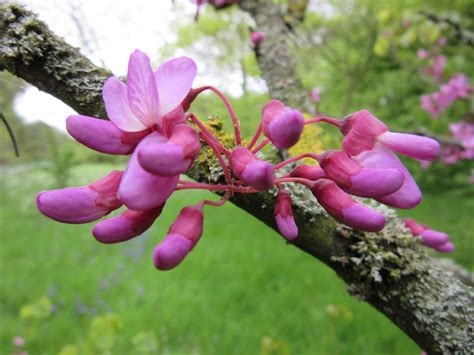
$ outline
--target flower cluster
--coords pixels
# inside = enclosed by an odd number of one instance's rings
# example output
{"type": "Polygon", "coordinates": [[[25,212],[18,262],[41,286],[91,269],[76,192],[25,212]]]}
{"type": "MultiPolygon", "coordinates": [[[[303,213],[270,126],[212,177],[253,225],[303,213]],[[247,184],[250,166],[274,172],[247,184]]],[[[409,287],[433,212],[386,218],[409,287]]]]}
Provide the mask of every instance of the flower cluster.
{"type": "Polygon", "coordinates": [[[430,247],[438,251],[447,253],[454,251],[454,246],[449,240],[448,234],[431,229],[428,225],[423,224],[419,224],[416,220],[412,219],[404,219],[405,226],[409,229],[413,236],[420,237],[423,245],[430,247]]]}
{"type": "Polygon", "coordinates": [[[271,100],[263,108],[260,124],[248,144],[243,144],[240,134],[239,121],[229,101],[219,90],[210,86],[191,88],[196,72],[196,65],[192,59],[185,57],[169,60],[153,71],[148,56],[137,50],[131,55],[128,68],[127,85],[114,76],[104,83],[103,96],[109,121],[81,115],[70,116],[67,120],[67,131],[79,142],[94,150],[108,154],[131,155],[125,171],[113,171],[108,175],[86,186],[41,192],[37,198],[38,209],[48,217],[64,223],[86,223],[98,220],[124,205],[126,209],[116,216],[99,221],[93,228],[93,236],[102,243],[122,242],[138,236],[148,229],[160,215],[168,198],[177,190],[200,189],[218,192],[222,195],[219,201],[204,200],[195,205],[183,208],[164,239],[154,248],[153,259],[157,269],[167,270],[177,266],[196,245],[203,232],[203,210],[205,206],[221,206],[235,193],[254,193],[276,188],[275,223],[282,235],[289,240],[297,239],[298,229],[293,213],[291,195],[282,187],[287,183],[297,183],[307,186],[319,202],[334,219],[350,227],[375,233],[384,227],[385,219],[381,213],[362,204],[350,195],[372,198],[387,205],[399,208],[414,208],[421,200],[421,191],[395,153],[399,153],[416,159],[433,160],[439,151],[439,144],[430,138],[392,132],[367,110],[361,110],[341,119],[320,116],[305,120],[302,113],[277,100],[271,100]],[[290,148],[298,142],[305,125],[327,123],[338,127],[343,135],[342,150],[327,151],[319,154],[307,152],[275,164],[263,159],[260,150],[270,143],[280,150],[290,148]],[[217,94],[226,106],[233,123],[235,146],[231,148],[225,147],[190,110],[195,99],[207,89],[217,94]],[[206,144],[214,153],[222,169],[224,183],[210,184],[180,180],[180,176],[191,168],[202,144],[206,144]],[[294,165],[298,161],[307,158],[316,160],[320,165],[294,165]],[[282,173],[281,168],[293,164],[293,168],[282,173]]]}

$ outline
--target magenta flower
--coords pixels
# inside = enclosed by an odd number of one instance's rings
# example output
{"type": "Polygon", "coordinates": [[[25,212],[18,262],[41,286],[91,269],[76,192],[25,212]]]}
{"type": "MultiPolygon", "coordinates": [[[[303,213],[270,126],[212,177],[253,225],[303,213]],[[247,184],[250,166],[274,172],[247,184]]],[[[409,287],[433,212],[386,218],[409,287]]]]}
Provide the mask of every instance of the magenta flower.
{"type": "Polygon", "coordinates": [[[254,46],[258,47],[264,40],[265,39],[265,35],[261,32],[257,31],[252,31],[250,34],[250,39],[254,46]]]}
{"type": "Polygon", "coordinates": [[[404,219],[405,225],[410,231],[413,236],[417,236],[421,237],[422,244],[429,247],[442,252],[451,252],[454,250],[454,246],[449,240],[449,236],[445,233],[433,230],[431,230],[429,226],[424,224],[419,224],[416,220],[412,219],[404,219]]]}
{"type": "Polygon", "coordinates": [[[280,189],[278,193],[274,211],[275,219],[278,229],[283,236],[289,240],[293,240],[297,238],[298,232],[298,228],[296,224],[293,216],[292,207],[292,202],[290,194],[284,190],[280,189]]]}
{"type": "Polygon", "coordinates": [[[350,115],[345,118],[340,125],[340,131],[344,134],[343,149],[349,156],[356,156],[365,151],[371,150],[377,142],[397,153],[421,160],[434,160],[439,152],[439,143],[433,139],[421,136],[410,134],[389,132],[387,127],[367,110],[361,110],[350,115]]]}
{"type": "Polygon", "coordinates": [[[275,180],[275,176],[272,164],[258,158],[246,148],[242,147],[239,147],[233,150],[230,159],[230,164],[235,175],[245,183],[261,191],[270,189],[273,185],[275,180]]]}
{"type": "Polygon", "coordinates": [[[157,245],[153,252],[153,258],[156,269],[167,270],[176,267],[196,245],[202,235],[203,227],[203,214],[202,207],[198,205],[184,208],[170,228],[166,237],[161,243],[157,245]]]}
{"type": "Polygon", "coordinates": [[[271,100],[264,106],[263,111],[262,126],[263,132],[277,148],[282,149],[289,148],[298,142],[304,127],[304,119],[303,114],[299,111],[288,107],[278,100],[271,100]]]}
{"type": "Polygon", "coordinates": [[[384,227],[385,219],[383,215],[357,202],[353,199],[341,189],[337,185],[333,180],[322,179],[317,181],[312,185],[311,190],[318,201],[333,218],[342,223],[352,228],[372,232],[380,231],[384,227]]]}
{"type": "Polygon", "coordinates": [[[296,168],[291,171],[290,176],[293,177],[297,177],[302,178],[313,181],[323,178],[325,176],[325,172],[324,171],[321,167],[312,165],[307,165],[301,164],[303,165],[298,165],[296,168]]]}

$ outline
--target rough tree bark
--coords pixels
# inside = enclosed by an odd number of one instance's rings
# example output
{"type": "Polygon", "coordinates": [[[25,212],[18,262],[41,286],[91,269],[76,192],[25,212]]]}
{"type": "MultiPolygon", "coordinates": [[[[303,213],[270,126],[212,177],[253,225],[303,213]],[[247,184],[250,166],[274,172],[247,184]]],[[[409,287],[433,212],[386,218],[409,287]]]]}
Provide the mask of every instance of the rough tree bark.
{"type": "MultiPolygon", "coordinates": [[[[473,332],[474,319],[473,304],[474,290],[458,279],[435,259],[427,255],[417,240],[408,233],[394,211],[385,207],[369,202],[386,216],[387,224],[383,231],[376,233],[365,233],[349,229],[334,222],[317,203],[309,191],[302,186],[292,186],[287,189],[292,194],[295,217],[300,230],[299,238],[292,244],[330,266],[349,286],[349,292],[368,302],[394,322],[422,348],[430,354],[453,353],[469,354],[474,347],[473,332]]],[[[18,5],[2,2],[0,6],[0,69],[7,70],[65,102],[81,114],[105,117],[101,96],[101,85],[111,73],[94,65],[78,51],[53,33],[33,13],[18,5]]],[[[304,109],[308,107],[306,95],[296,75],[285,28],[278,5],[270,0],[241,0],[241,7],[252,15],[259,30],[267,34],[259,52],[259,61],[272,96],[283,100],[288,104],[304,109]]],[[[236,195],[231,201],[272,228],[276,229],[273,215],[274,195],[270,192],[242,196],[236,195]]],[[[213,181],[220,178],[220,172],[209,162],[195,165],[190,176],[200,181],[213,181]]]]}

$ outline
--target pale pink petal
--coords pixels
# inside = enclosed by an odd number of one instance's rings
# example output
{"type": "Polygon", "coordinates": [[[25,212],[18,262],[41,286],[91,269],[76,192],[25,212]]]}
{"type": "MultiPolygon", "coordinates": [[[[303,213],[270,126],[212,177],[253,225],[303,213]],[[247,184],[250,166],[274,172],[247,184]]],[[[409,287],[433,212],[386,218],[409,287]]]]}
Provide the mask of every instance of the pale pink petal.
{"type": "Polygon", "coordinates": [[[108,117],[115,125],[124,131],[131,132],[135,132],[145,130],[147,127],[135,116],[130,107],[127,95],[127,86],[116,77],[110,77],[105,83],[103,89],[103,97],[108,117]]]}
{"type": "Polygon", "coordinates": [[[342,223],[343,223],[354,229],[366,231],[371,232],[377,232],[383,229],[385,223],[385,219],[383,215],[376,211],[370,208],[360,204],[355,203],[349,207],[342,209],[342,223]]]}
{"type": "Polygon", "coordinates": [[[344,189],[348,192],[353,195],[364,197],[380,197],[388,195],[397,191],[403,185],[404,179],[404,174],[400,171],[396,169],[380,169],[364,168],[357,174],[350,177],[351,187],[344,189]]]}
{"type": "Polygon", "coordinates": [[[386,132],[377,137],[377,141],[378,141],[388,148],[396,152],[416,159],[423,160],[432,161],[438,156],[440,149],[440,145],[436,140],[427,137],[410,134],[386,132]]]}
{"type": "Polygon", "coordinates": [[[119,188],[119,197],[128,208],[139,211],[152,209],[164,203],[173,192],[179,179],[179,175],[168,177],[164,177],[152,174],[144,170],[138,162],[138,151],[143,147],[149,144],[153,144],[165,142],[166,138],[155,132],[144,138],[131,157],[119,188]]]}
{"type": "Polygon", "coordinates": [[[186,256],[192,248],[192,242],[188,239],[178,234],[170,234],[161,242],[156,246],[153,252],[153,258],[154,264],[157,269],[163,270],[167,270],[171,269],[175,267],[183,261],[186,256]]]}
{"type": "Polygon", "coordinates": [[[159,106],[160,112],[160,116],[163,116],[170,112],[180,105],[190,91],[194,79],[197,71],[197,67],[195,63],[191,58],[185,57],[181,57],[179,58],[171,59],[159,66],[155,73],[156,83],[160,101],[159,106]]]}

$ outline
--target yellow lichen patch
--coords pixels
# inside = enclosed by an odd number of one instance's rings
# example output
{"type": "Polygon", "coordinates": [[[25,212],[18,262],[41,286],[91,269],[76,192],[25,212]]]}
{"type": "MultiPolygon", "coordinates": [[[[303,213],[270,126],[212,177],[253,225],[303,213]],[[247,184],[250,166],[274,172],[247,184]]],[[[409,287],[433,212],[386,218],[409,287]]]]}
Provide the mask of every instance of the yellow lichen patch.
{"type": "MultiPolygon", "coordinates": [[[[305,126],[305,127],[298,143],[289,149],[288,152],[291,156],[297,156],[297,155],[309,152],[314,153],[319,153],[323,151],[325,147],[324,140],[324,130],[314,124],[310,124],[305,126]]],[[[307,158],[302,160],[303,163],[311,165],[317,165],[317,162],[313,159],[307,158]]]]}

